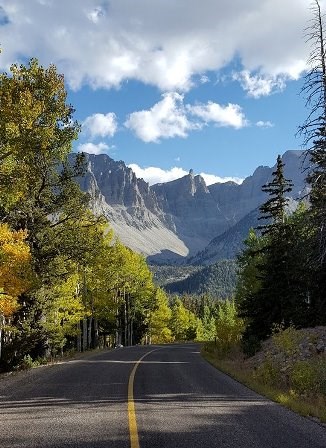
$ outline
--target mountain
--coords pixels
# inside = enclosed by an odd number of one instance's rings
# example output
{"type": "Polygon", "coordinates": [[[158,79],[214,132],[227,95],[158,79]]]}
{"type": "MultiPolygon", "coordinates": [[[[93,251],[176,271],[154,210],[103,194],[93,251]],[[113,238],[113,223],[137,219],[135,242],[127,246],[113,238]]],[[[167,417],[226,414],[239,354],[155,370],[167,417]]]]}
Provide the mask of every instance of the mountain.
{"type": "MultiPolygon", "coordinates": [[[[146,256],[150,262],[164,264],[192,262],[198,264],[208,264],[224,258],[233,258],[247,234],[250,227],[255,225],[257,209],[267,198],[260,188],[271,179],[273,168],[265,166],[259,167],[239,185],[233,182],[219,183],[207,186],[203,178],[194,174],[192,170],[185,176],[174,181],[151,186],[142,179],[138,179],[132,170],[121,161],[115,161],[105,154],[99,155],[86,154],[87,171],[85,176],[79,180],[82,189],[90,193],[93,211],[106,217],[117,235],[123,243],[146,256]]],[[[292,206],[307,193],[304,180],[307,172],[304,172],[302,151],[287,151],[282,158],[285,164],[284,175],[293,181],[294,187],[291,193],[292,206]]]]}
{"type": "Polygon", "coordinates": [[[193,265],[209,265],[215,263],[220,260],[231,259],[235,259],[236,257],[243,247],[243,243],[247,236],[249,228],[255,228],[262,223],[258,221],[259,211],[257,207],[256,209],[250,212],[241,219],[233,226],[225,232],[215,238],[208,244],[204,250],[200,251],[194,256],[187,259],[187,263],[193,265]]]}
{"type": "Polygon", "coordinates": [[[237,279],[237,265],[235,260],[221,260],[211,265],[202,268],[198,271],[191,274],[186,278],[172,283],[167,283],[162,287],[169,293],[183,294],[184,293],[201,295],[202,294],[208,294],[221,299],[226,299],[234,296],[237,279]]]}
{"type": "Polygon", "coordinates": [[[189,251],[185,244],[178,236],[173,222],[161,209],[155,194],[143,179],[138,179],[132,170],[121,161],[115,161],[105,154],[97,155],[85,154],[87,166],[86,175],[78,181],[82,189],[90,193],[92,210],[97,214],[102,214],[106,217],[119,239],[126,245],[136,251],[142,253],[146,256],[158,253],[165,253],[170,254],[168,258],[177,257],[185,258],[189,251]]]}

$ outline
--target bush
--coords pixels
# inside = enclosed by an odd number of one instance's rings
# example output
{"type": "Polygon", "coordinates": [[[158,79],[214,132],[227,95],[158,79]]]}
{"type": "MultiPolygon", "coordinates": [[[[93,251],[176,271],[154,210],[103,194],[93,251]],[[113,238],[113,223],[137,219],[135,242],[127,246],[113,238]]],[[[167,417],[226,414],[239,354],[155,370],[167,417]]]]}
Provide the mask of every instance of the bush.
{"type": "Polygon", "coordinates": [[[254,373],[254,377],[258,380],[265,385],[279,385],[281,381],[281,376],[279,366],[275,365],[271,359],[266,359],[263,363],[259,365],[254,373]]]}
{"type": "Polygon", "coordinates": [[[19,365],[19,369],[26,370],[31,368],[35,365],[34,364],[32,357],[29,354],[24,356],[20,364],[19,365]]]}
{"type": "Polygon", "coordinates": [[[275,346],[277,348],[283,353],[287,356],[293,356],[297,352],[300,341],[302,336],[293,326],[283,329],[281,325],[276,327],[274,327],[272,339],[275,346]]]}
{"type": "Polygon", "coordinates": [[[311,361],[297,361],[293,366],[291,370],[289,378],[290,382],[290,387],[296,392],[300,394],[306,394],[317,393],[319,388],[317,365],[311,361]]]}

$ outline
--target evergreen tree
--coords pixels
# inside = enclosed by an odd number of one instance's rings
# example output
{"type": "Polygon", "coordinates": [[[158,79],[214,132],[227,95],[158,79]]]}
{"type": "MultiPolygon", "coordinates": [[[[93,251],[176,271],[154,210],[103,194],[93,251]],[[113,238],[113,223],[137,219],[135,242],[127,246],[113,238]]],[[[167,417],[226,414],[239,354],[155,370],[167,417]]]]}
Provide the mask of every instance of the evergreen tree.
{"type": "Polygon", "coordinates": [[[280,230],[285,220],[286,212],[286,207],[288,200],[285,195],[287,193],[291,191],[293,186],[292,182],[284,177],[284,162],[283,164],[280,154],[277,158],[276,169],[272,174],[273,178],[269,183],[262,186],[262,191],[268,194],[270,197],[265,203],[260,206],[260,211],[261,215],[258,219],[270,220],[270,222],[257,228],[262,229],[262,234],[267,234],[275,230],[280,230]]]}
{"type": "Polygon", "coordinates": [[[237,295],[240,296],[240,314],[247,319],[247,328],[244,336],[244,340],[256,339],[260,340],[267,337],[275,324],[282,324],[289,325],[293,323],[296,298],[293,295],[293,288],[291,274],[291,269],[293,252],[292,248],[291,229],[286,211],[287,199],[284,195],[292,190],[292,182],[286,179],[283,172],[284,165],[280,156],[278,156],[275,170],[271,181],[262,187],[263,191],[269,195],[269,199],[260,207],[261,214],[260,219],[269,220],[268,224],[259,227],[263,234],[260,241],[255,239],[253,234],[247,243],[252,244],[252,248],[245,251],[240,261],[241,272],[237,295]]]}

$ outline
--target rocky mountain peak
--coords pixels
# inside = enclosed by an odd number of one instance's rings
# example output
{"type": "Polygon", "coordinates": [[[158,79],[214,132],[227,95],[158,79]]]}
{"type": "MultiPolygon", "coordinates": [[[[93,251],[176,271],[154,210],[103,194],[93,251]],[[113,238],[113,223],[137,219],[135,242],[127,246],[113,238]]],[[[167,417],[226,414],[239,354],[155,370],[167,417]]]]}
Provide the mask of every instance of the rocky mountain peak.
{"type": "MultiPolygon", "coordinates": [[[[266,196],[260,188],[270,180],[275,167],[260,166],[239,185],[233,182],[219,183],[207,187],[205,180],[191,169],[188,174],[176,180],[151,186],[142,179],[138,179],[133,171],[122,161],[115,161],[108,156],[103,155],[86,155],[88,169],[85,177],[79,180],[82,188],[90,193],[93,199],[94,209],[104,214],[108,219],[116,233],[124,243],[133,249],[154,257],[156,261],[160,258],[165,260],[179,257],[184,260],[187,255],[193,255],[207,247],[207,255],[215,255],[207,259],[219,259],[223,254],[229,257],[239,246],[239,241],[246,236],[248,223],[252,221],[252,212],[265,201],[266,196]]],[[[306,174],[302,169],[302,151],[287,151],[283,156],[285,176],[295,184],[291,195],[293,204],[305,189],[304,178],[306,174]]],[[[205,257],[201,254],[201,261],[205,257]]]]}

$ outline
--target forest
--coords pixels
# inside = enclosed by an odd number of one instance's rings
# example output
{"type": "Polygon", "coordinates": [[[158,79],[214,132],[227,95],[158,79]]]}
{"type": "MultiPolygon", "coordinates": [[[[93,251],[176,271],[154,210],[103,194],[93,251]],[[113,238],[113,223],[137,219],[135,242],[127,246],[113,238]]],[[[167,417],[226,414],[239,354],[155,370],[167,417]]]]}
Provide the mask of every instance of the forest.
{"type": "Polygon", "coordinates": [[[220,309],[226,306],[209,297],[168,297],[164,291],[154,284],[152,275],[143,256],[136,254],[119,242],[105,219],[92,213],[88,194],[81,191],[77,181],[85,172],[84,154],[77,154],[75,158],[69,158],[74,140],[78,138],[80,126],[73,118],[74,108],[68,104],[63,75],[58,74],[55,66],[43,68],[34,58],[26,65],[12,65],[9,74],[3,72],[0,77],[0,218],[0,365],[3,370],[14,369],[43,362],[73,350],[83,351],[91,348],[155,342],[170,342],[176,340],[209,340],[215,337],[215,323],[220,309]]]}
{"type": "MultiPolygon", "coordinates": [[[[143,256],[133,252],[118,241],[105,218],[92,214],[89,195],[81,191],[77,181],[85,172],[84,154],[77,154],[72,163],[68,156],[80,131],[80,125],[73,119],[74,109],[68,102],[63,78],[54,65],[44,68],[33,58],[25,65],[12,65],[9,73],[0,74],[0,366],[3,370],[21,367],[29,363],[40,362],[73,350],[85,350],[98,347],[193,340],[200,341],[241,341],[244,353],[253,355],[276,329],[313,327],[326,324],[326,118],[326,78],[324,32],[319,5],[316,1],[315,14],[308,36],[313,48],[303,90],[307,105],[307,119],[299,129],[310,165],[306,178],[310,193],[292,214],[288,213],[286,193],[291,190],[291,179],[284,178],[282,161],[279,156],[272,180],[262,187],[267,201],[260,206],[261,226],[250,231],[238,260],[238,281],[235,298],[216,297],[216,291],[196,295],[170,296],[153,282],[153,276],[143,256]]],[[[220,275],[212,270],[211,275],[220,275]]]]}

